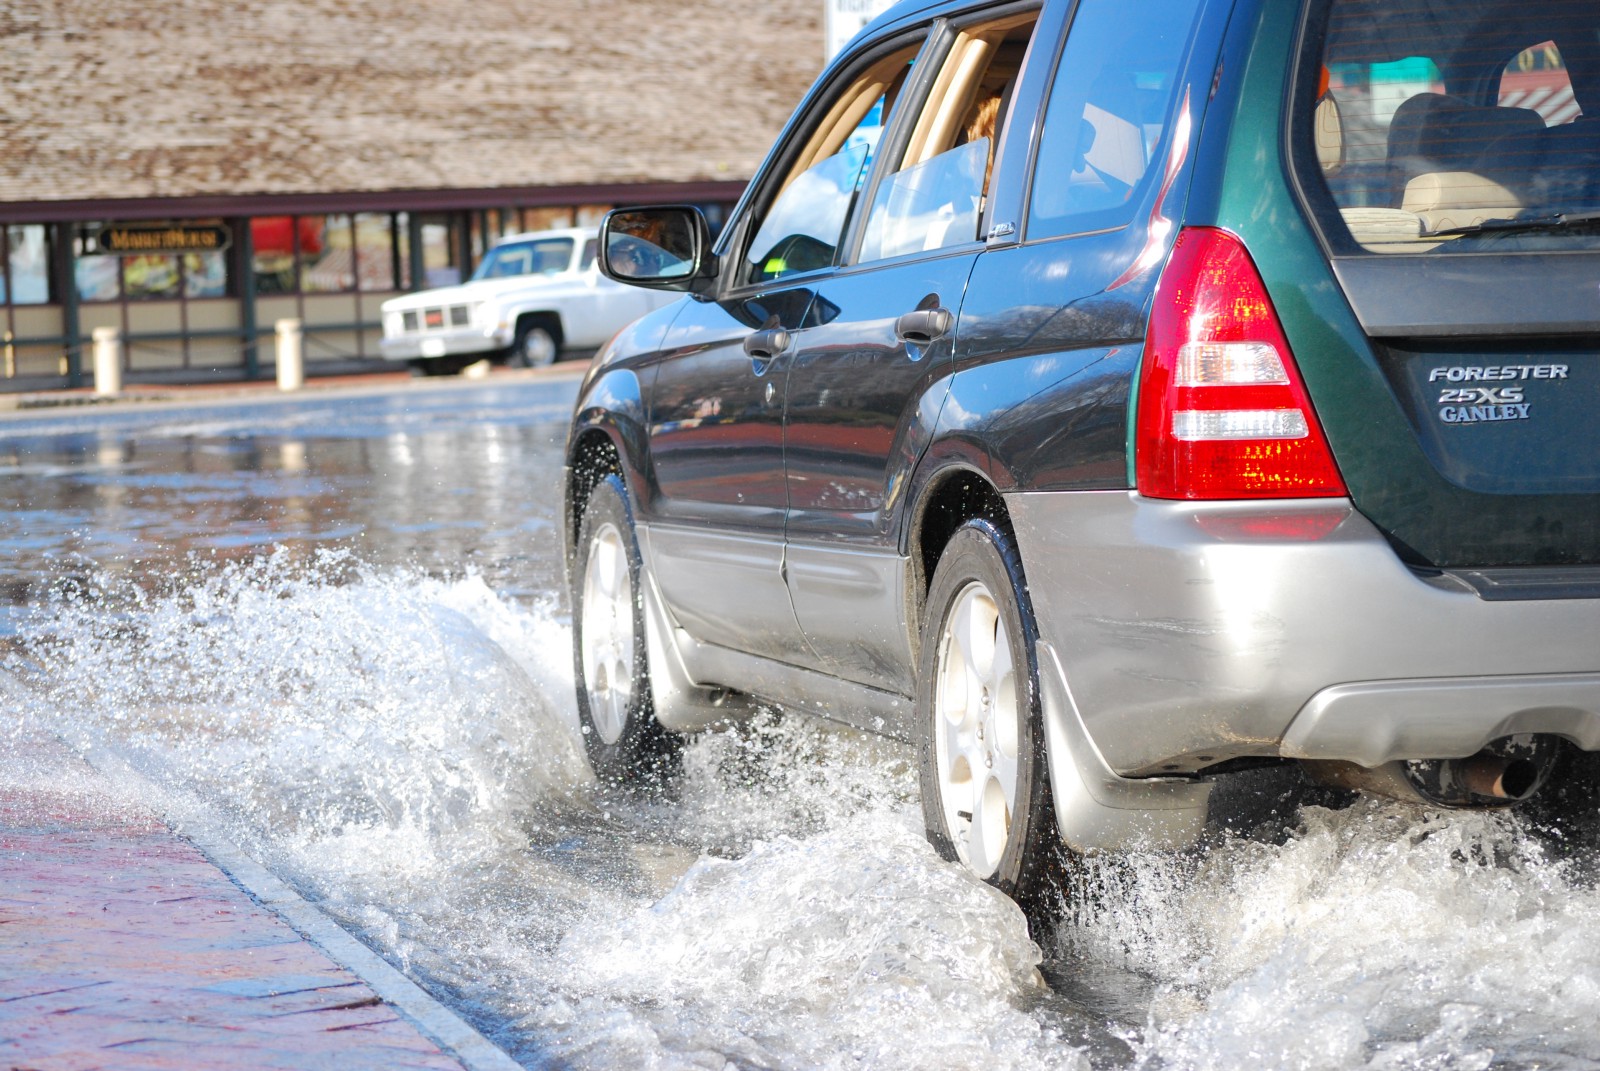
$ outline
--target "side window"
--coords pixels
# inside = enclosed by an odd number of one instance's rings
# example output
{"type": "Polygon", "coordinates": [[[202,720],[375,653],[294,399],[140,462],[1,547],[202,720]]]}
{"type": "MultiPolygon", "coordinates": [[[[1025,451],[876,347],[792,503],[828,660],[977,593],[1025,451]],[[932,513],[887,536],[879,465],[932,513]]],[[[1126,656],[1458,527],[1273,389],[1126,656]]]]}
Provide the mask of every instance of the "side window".
{"type": "Polygon", "coordinates": [[[835,99],[807,139],[747,248],[742,281],[752,283],[832,266],[844,226],[892,108],[921,43],[898,50],[872,64],[835,99]]]}
{"type": "Polygon", "coordinates": [[[975,241],[993,164],[995,145],[1005,108],[1031,38],[1037,15],[1029,13],[964,29],[955,37],[895,170],[879,183],[868,217],[860,260],[868,261],[975,241]]]}
{"type": "Polygon", "coordinates": [[[1571,123],[1582,115],[1582,110],[1576,100],[1566,64],[1554,40],[1521,50],[1506,66],[1499,77],[1498,107],[1531,109],[1539,114],[1547,128],[1571,123]]]}
{"type": "Polygon", "coordinates": [[[1123,225],[1131,219],[1132,205],[1147,182],[1159,175],[1167,131],[1178,104],[1176,78],[1200,0],[1149,0],[1132,6],[1103,0],[1082,0],[1069,30],[1046,107],[1031,194],[1028,228],[1029,238],[1063,235],[1123,225]]]}

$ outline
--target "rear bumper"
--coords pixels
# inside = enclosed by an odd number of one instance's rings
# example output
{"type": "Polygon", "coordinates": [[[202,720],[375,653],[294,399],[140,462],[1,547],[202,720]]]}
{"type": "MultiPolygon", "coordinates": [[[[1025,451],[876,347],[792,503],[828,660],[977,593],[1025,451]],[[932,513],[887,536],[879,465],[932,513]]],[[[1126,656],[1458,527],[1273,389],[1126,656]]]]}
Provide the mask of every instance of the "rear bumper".
{"type": "Polygon", "coordinates": [[[1600,749],[1600,599],[1487,600],[1458,586],[1431,584],[1404,566],[1377,530],[1345,500],[1202,504],[1148,500],[1130,492],[1063,492],[1008,495],[1041,638],[1058,653],[1062,682],[1109,770],[1126,777],[1189,772],[1230,758],[1263,755],[1344,760],[1371,766],[1395,759],[1466,756],[1498,736],[1519,732],[1556,732],[1589,749],[1600,749]]]}

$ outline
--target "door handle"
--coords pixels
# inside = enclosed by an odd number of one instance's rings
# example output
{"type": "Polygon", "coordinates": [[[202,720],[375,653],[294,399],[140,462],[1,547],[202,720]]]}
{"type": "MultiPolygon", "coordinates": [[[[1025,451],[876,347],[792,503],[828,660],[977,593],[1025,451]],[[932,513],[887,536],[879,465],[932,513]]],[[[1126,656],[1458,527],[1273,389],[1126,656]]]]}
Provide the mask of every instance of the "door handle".
{"type": "Polygon", "coordinates": [[[790,342],[789,332],[780,326],[753,332],[742,341],[745,354],[756,360],[770,360],[788,349],[790,342]]]}
{"type": "Polygon", "coordinates": [[[947,335],[953,326],[954,317],[946,308],[937,307],[929,309],[919,309],[903,314],[896,322],[896,334],[901,341],[921,345],[926,345],[947,335]]]}

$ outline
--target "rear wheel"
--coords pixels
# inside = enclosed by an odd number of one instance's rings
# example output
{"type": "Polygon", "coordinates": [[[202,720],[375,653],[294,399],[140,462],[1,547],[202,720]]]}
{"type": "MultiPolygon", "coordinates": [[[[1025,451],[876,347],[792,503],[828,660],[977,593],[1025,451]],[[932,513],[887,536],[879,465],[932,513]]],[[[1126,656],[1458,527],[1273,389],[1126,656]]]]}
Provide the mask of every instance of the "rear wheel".
{"type": "Polygon", "coordinates": [[[1013,897],[1029,911],[1048,906],[1059,887],[1066,852],[1057,835],[1046,765],[1035,649],[1036,634],[1018,552],[1010,535],[992,522],[980,519],[966,522],[950,540],[933,574],[924,623],[918,697],[923,811],[928,837],[938,851],[1013,897]]]}
{"type": "Polygon", "coordinates": [[[675,750],[675,738],[657,723],[652,707],[641,583],[641,562],[625,485],[619,476],[609,475],[596,484],[589,496],[580,527],[574,589],[574,635],[577,708],[585,746],[596,773],[604,780],[624,782],[665,772],[675,750]]]}

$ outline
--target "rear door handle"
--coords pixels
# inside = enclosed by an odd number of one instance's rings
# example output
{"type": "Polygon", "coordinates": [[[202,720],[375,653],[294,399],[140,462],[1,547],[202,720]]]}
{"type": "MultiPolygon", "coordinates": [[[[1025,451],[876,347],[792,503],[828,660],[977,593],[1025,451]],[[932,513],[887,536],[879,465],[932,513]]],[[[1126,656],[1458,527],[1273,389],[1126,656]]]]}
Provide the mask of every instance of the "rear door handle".
{"type": "Polygon", "coordinates": [[[790,334],[786,329],[778,327],[756,331],[745,337],[743,344],[744,352],[753,359],[760,361],[768,361],[786,351],[790,344],[790,334]]]}
{"type": "Polygon", "coordinates": [[[901,341],[921,345],[927,345],[947,335],[953,325],[953,316],[947,309],[939,307],[928,309],[919,309],[903,314],[896,322],[896,334],[901,341]]]}

